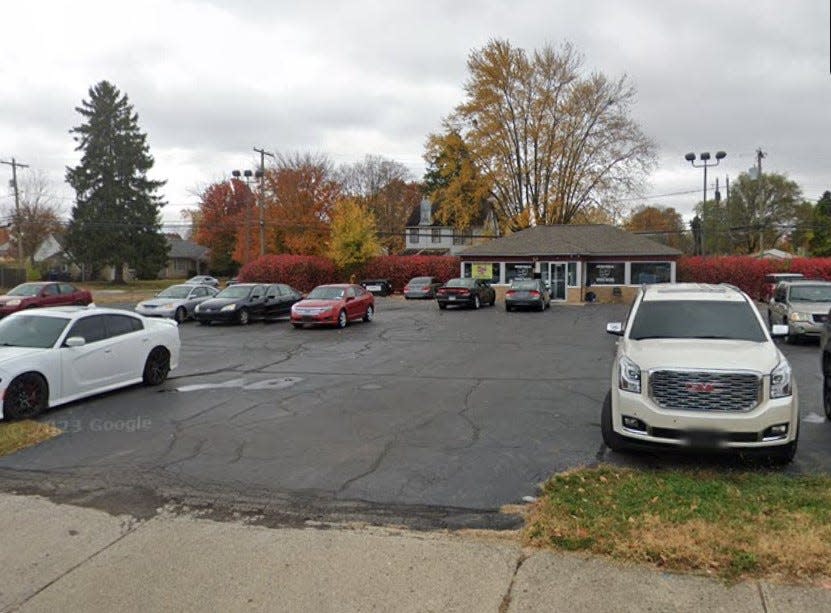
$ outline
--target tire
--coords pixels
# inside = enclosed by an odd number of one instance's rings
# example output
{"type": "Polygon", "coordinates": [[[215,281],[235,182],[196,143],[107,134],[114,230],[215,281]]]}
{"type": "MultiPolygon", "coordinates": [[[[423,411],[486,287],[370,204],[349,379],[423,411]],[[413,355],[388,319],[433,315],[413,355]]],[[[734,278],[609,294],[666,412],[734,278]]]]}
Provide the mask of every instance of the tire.
{"type": "Polygon", "coordinates": [[[292,326],[296,329],[301,329],[303,326],[304,325],[300,323],[296,323],[292,322],[292,326]]]}
{"type": "Polygon", "coordinates": [[[612,424],[611,390],[605,397],[601,412],[601,431],[604,444],[611,450],[617,452],[624,451],[628,448],[623,437],[614,431],[612,424]]]}
{"type": "Polygon", "coordinates": [[[507,304],[506,303],[505,308],[506,312],[511,312],[513,309],[513,307],[507,304]]]}
{"type": "Polygon", "coordinates": [[[769,463],[776,466],[784,466],[790,464],[793,460],[797,451],[799,438],[799,430],[797,426],[797,431],[795,439],[791,442],[776,448],[768,453],[766,457],[769,463]]]}
{"type": "Polygon", "coordinates": [[[338,319],[336,325],[337,328],[342,329],[346,327],[348,322],[347,314],[345,310],[341,310],[338,316],[338,319]]]}
{"type": "Polygon", "coordinates": [[[36,417],[48,406],[48,387],[44,378],[36,373],[25,373],[12,380],[5,392],[4,399],[4,415],[6,419],[30,419],[36,417]]]}
{"type": "Polygon", "coordinates": [[[823,357],[823,384],[822,397],[825,416],[831,421],[831,357],[827,353],[823,357]]]}
{"type": "Polygon", "coordinates": [[[772,331],[774,323],[773,325],[773,322],[772,317],[770,312],[768,309],[767,318],[769,331],[770,330],[772,331]]]}
{"type": "Polygon", "coordinates": [[[247,325],[250,321],[250,315],[247,309],[243,307],[239,312],[237,318],[239,325],[247,325]]]}
{"type": "Polygon", "coordinates": [[[440,310],[445,310],[447,307],[446,303],[438,302],[438,306],[440,310]]]}
{"type": "Polygon", "coordinates": [[[155,347],[149,354],[146,361],[143,373],[143,381],[146,385],[153,386],[161,385],[166,380],[170,370],[170,353],[163,347],[155,347]]]}
{"type": "Polygon", "coordinates": [[[538,310],[540,312],[544,312],[545,310],[545,302],[543,301],[541,301],[540,306],[538,310]]]}
{"type": "Polygon", "coordinates": [[[207,326],[210,325],[211,321],[209,320],[199,320],[199,324],[203,326],[207,326]]]}
{"type": "Polygon", "coordinates": [[[473,309],[479,309],[481,305],[479,295],[478,297],[478,294],[474,296],[473,307],[473,309]]]}
{"type": "Polygon", "coordinates": [[[370,305],[367,309],[364,316],[362,317],[363,321],[368,323],[372,321],[374,316],[374,309],[372,305],[370,305]]]}
{"type": "Polygon", "coordinates": [[[182,324],[186,320],[187,316],[187,310],[183,307],[178,307],[174,314],[174,319],[178,324],[182,324]]]}

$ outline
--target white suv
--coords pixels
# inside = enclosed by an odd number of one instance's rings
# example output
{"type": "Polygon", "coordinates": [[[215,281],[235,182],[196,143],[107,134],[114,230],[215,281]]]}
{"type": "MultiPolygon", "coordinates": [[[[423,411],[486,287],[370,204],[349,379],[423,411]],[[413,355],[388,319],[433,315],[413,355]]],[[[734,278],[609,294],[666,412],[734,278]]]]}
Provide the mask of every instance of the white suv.
{"type": "Polygon", "coordinates": [[[607,332],[620,336],[612,370],[611,387],[603,406],[601,423],[604,442],[611,450],[621,450],[638,443],[743,450],[764,449],[772,461],[790,463],[796,451],[798,438],[798,396],[790,365],[770,337],[787,335],[787,326],[774,325],[770,333],[758,310],[748,296],[733,286],[692,284],[645,285],[636,297],[626,322],[607,324],[607,332]]]}

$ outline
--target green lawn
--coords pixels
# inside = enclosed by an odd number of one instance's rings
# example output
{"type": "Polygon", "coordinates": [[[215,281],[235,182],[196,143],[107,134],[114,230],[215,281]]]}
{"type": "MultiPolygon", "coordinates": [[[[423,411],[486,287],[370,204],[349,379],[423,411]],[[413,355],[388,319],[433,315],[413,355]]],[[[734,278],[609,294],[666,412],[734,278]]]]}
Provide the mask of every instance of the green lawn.
{"type": "Polygon", "coordinates": [[[633,470],[602,466],[597,468],[577,470],[553,476],[544,486],[543,493],[528,513],[524,539],[528,545],[569,550],[584,550],[632,561],[652,563],[668,569],[706,572],[729,579],[747,576],[769,576],[808,581],[831,576],[831,478],[823,476],[790,476],[772,472],[733,472],[726,474],[704,471],[667,471],[633,470]]]}

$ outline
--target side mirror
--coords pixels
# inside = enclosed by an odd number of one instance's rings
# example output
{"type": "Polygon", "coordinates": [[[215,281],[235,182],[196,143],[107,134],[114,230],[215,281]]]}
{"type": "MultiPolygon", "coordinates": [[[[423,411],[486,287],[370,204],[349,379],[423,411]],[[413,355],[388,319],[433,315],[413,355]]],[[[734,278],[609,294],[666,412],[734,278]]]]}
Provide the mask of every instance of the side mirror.
{"type": "Polygon", "coordinates": [[[348,296],[345,298],[346,302],[349,302],[355,299],[355,297],[353,296],[348,296]]]}
{"type": "Polygon", "coordinates": [[[787,336],[789,332],[789,328],[787,325],[779,324],[772,325],[771,334],[772,337],[782,337],[787,336]]]}
{"type": "Polygon", "coordinates": [[[620,322],[611,322],[606,324],[606,332],[610,334],[618,336],[622,336],[624,331],[623,330],[623,324],[620,322]]]}
{"type": "Polygon", "coordinates": [[[84,337],[75,336],[67,338],[65,342],[65,346],[70,347],[78,347],[85,346],[86,342],[84,337]]]}
{"type": "Polygon", "coordinates": [[[252,300],[256,300],[260,299],[260,295],[255,294],[255,295],[252,296],[252,300]]]}

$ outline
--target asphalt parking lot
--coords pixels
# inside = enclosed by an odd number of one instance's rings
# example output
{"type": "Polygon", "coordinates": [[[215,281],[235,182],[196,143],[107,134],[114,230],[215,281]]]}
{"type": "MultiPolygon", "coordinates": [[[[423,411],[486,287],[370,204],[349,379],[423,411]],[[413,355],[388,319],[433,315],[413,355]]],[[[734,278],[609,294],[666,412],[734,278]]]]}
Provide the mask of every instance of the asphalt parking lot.
{"type": "MultiPolygon", "coordinates": [[[[670,466],[702,463],[696,457],[660,454],[623,455],[610,452],[601,444],[599,410],[607,390],[614,338],[605,333],[605,322],[623,319],[626,308],[619,305],[555,306],[545,313],[506,313],[502,307],[439,311],[434,303],[381,297],[374,323],[354,323],[345,329],[293,329],[287,321],[242,327],[182,325],[182,364],[161,389],[136,387],[55,409],[43,417],[66,430],[61,437],[0,460],[0,488],[34,491],[129,511],[153,508],[168,496],[215,501],[253,501],[254,509],[287,510],[305,518],[356,514],[405,520],[408,516],[431,517],[442,525],[496,525],[499,507],[535,494],[537,484],[554,472],[601,461],[621,464],[670,466]]],[[[802,418],[800,448],[790,472],[831,471],[831,427],[822,416],[817,345],[783,345],[792,362],[800,390],[802,418]]],[[[707,460],[718,470],[746,469],[730,459],[707,460]]]]}

